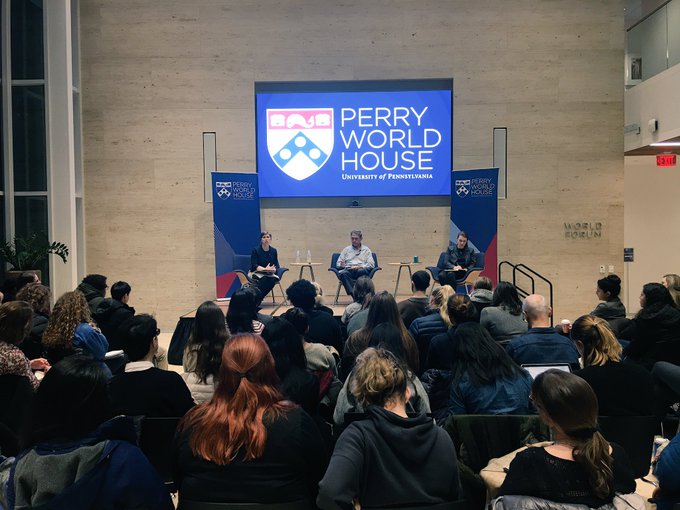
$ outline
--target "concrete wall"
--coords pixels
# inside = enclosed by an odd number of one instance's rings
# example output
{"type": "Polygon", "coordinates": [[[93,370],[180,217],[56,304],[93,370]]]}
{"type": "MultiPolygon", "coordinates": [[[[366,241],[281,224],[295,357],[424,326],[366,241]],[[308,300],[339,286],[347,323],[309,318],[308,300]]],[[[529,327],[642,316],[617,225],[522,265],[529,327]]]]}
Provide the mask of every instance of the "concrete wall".
{"type": "MultiPolygon", "coordinates": [[[[532,266],[555,282],[557,315],[571,318],[595,306],[594,284],[600,264],[620,264],[623,235],[623,1],[561,0],[537,2],[533,0],[420,0],[329,1],[325,0],[192,0],[81,0],[83,115],[88,270],[131,282],[136,309],[156,313],[165,329],[174,325],[177,316],[214,296],[214,280],[211,205],[203,202],[202,131],[217,132],[218,170],[255,172],[253,82],[272,80],[377,79],[454,77],[454,165],[456,169],[488,167],[492,158],[492,127],[508,126],[508,199],[499,203],[499,257],[532,266]],[[601,222],[601,238],[566,239],[564,222],[601,222]]],[[[366,199],[366,208],[306,207],[300,201],[262,211],[263,226],[272,231],[283,264],[290,262],[296,249],[310,249],[314,258],[324,260],[347,243],[349,230],[359,227],[365,231],[365,242],[380,255],[385,270],[375,275],[378,288],[393,289],[396,270],[386,264],[416,255],[432,265],[448,239],[448,206],[408,207],[366,199]]],[[[329,293],[336,287],[332,275],[321,269],[316,277],[329,293]]]]}

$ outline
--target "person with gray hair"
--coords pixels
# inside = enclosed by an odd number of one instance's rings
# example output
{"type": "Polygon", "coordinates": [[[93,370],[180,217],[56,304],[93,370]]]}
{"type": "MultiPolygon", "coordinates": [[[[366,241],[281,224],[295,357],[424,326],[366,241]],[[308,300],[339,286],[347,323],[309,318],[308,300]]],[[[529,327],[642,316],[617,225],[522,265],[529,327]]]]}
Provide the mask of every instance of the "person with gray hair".
{"type": "Polygon", "coordinates": [[[339,277],[347,294],[352,295],[355,282],[359,277],[369,275],[374,266],[374,261],[370,248],[362,244],[363,236],[361,230],[353,230],[350,235],[351,239],[351,244],[343,249],[337,261],[336,266],[339,270],[339,277]]]}
{"type": "Polygon", "coordinates": [[[514,337],[506,347],[507,352],[518,365],[533,364],[569,364],[572,370],[580,369],[579,360],[579,353],[573,341],[569,338],[559,334],[550,325],[550,318],[552,314],[552,310],[544,296],[536,294],[528,295],[522,306],[522,313],[529,326],[528,333],[514,337]]]}

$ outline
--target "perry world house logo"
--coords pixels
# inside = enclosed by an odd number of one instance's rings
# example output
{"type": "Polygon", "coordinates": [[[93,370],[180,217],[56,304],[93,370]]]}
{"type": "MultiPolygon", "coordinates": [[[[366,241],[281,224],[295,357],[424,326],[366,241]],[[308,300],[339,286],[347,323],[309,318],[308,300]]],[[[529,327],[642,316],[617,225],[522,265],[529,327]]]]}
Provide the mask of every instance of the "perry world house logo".
{"type": "Polygon", "coordinates": [[[468,178],[467,180],[456,180],[455,182],[456,194],[460,197],[467,197],[470,192],[470,186],[471,182],[468,178]]]}
{"type": "Polygon", "coordinates": [[[328,160],[333,149],[334,141],[334,121],[332,108],[297,108],[293,109],[267,109],[267,143],[268,151],[273,161],[285,174],[299,181],[306,179],[321,169],[328,160]]]}
{"type": "Polygon", "coordinates": [[[232,182],[216,182],[216,193],[219,198],[224,200],[229,198],[231,196],[232,182]]]}

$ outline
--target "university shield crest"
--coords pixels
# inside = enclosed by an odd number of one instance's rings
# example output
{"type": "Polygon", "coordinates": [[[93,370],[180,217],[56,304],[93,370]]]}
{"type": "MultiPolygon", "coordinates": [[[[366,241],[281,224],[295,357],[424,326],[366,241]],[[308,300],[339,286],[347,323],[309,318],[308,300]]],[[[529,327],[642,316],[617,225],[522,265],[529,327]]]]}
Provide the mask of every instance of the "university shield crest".
{"type": "Polygon", "coordinates": [[[315,108],[309,109],[297,108],[295,109],[267,109],[267,144],[269,153],[272,159],[279,168],[289,176],[299,181],[306,179],[321,169],[328,159],[332,151],[334,143],[333,108],[315,108]]]}

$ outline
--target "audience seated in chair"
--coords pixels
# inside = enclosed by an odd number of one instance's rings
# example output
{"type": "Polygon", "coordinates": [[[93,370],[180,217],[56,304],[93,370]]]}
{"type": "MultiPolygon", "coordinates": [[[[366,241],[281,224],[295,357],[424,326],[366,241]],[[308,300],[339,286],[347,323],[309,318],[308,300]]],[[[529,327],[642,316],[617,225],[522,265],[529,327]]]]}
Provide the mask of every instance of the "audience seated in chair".
{"type": "Polygon", "coordinates": [[[448,285],[445,285],[431,291],[429,306],[426,315],[414,320],[409,328],[409,332],[414,339],[418,348],[420,365],[418,373],[422,373],[424,370],[430,343],[432,338],[439,334],[446,333],[452,325],[448,312],[448,300],[455,293],[452,287],[448,285]]]}
{"type": "Polygon", "coordinates": [[[126,417],[113,417],[107,390],[108,376],[99,362],[85,356],[75,355],[63,360],[48,371],[37,392],[30,423],[26,431],[25,449],[17,458],[8,458],[0,468],[0,485],[3,489],[0,505],[6,508],[146,508],[152,510],[173,510],[173,505],[169,493],[156,472],[136,445],[136,436],[132,420],[126,417]],[[13,470],[7,469],[14,463],[13,470]]]}
{"type": "Polygon", "coordinates": [[[479,276],[474,281],[472,287],[472,291],[469,295],[471,300],[477,309],[479,315],[481,316],[481,311],[486,308],[492,305],[493,293],[493,286],[490,278],[483,276],[479,276]]]}
{"type": "Polygon", "coordinates": [[[23,287],[17,294],[17,300],[28,302],[33,310],[32,324],[30,332],[28,336],[19,346],[21,350],[25,353],[27,358],[32,359],[42,357],[44,352],[44,347],[42,343],[42,336],[47,325],[49,316],[51,311],[51,293],[49,288],[39,283],[32,283],[23,287]]]}
{"type": "Polygon", "coordinates": [[[316,497],[318,483],[327,467],[328,453],[315,423],[306,412],[283,397],[277,388],[278,380],[272,356],[264,340],[253,333],[236,334],[228,340],[223,351],[219,380],[213,399],[192,409],[181,422],[173,446],[173,462],[174,480],[180,494],[180,508],[183,498],[199,501],[267,503],[306,500],[311,503],[316,497]]]}
{"type": "Polygon", "coordinates": [[[534,294],[527,297],[523,303],[522,310],[529,327],[527,333],[514,337],[506,347],[507,352],[517,364],[556,364],[560,363],[569,364],[572,370],[580,369],[579,360],[579,353],[574,344],[569,338],[555,332],[554,328],[550,327],[550,318],[553,313],[544,296],[534,294]]]}
{"type": "Polygon", "coordinates": [[[636,487],[635,480],[629,469],[627,456],[624,450],[615,444],[610,445],[598,430],[598,401],[590,386],[579,376],[555,369],[538,374],[532,385],[532,397],[541,419],[551,427],[555,443],[545,447],[531,447],[517,454],[511,463],[506,477],[499,491],[499,495],[520,495],[537,497],[560,503],[579,503],[595,508],[611,502],[615,493],[633,493],[636,487]]]}
{"type": "Polygon", "coordinates": [[[375,293],[375,287],[372,279],[367,276],[362,276],[357,279],[352,292],[353,302],[346,307],[341,318],[341,322],[348,326],[352,318],[363,312],[364,321],[355,329],[360,329],[365,323],[365,318],[370,301],[375,293]]]}
{"type": "Polygon", "coordinates": [[[323,311],[315,309],[316,290],[312,283],[306,280],[298,280],[290,285],[286,290],[287,297],[292,306],[301,308],[307,314],[309,325],[309,331],[306,338],[311,342],[315,342],[334,347],[338,353],[342,353],[343,343],[343,339],[342,330],[339,324],[333,316],[323,311]]]}
{"type": "Polygon", "coordinates": [[[95,314],[98,306],[105,298],[107,286],[107,277],[99,274],[90,274],[83,278],[82,282],[75,289],[83,294],[88,304],[91,316],[95,314]]]}
{"type": "Polygon", "coordinates": [[[622,348],[605,320],[591,315],[586,315],[577,319],[572,325],[571,336],[582,356],[584,368],[575,373],[588,382],[598,398],[600,416],[646,416],[654,414],[654,405],[652,380],[649,372],[638,364],[621,362],[622,348]]]}
{"type": "Polygon", "coordinates": [[[447,307],[447,311],[451,326],[446,333],[439,334],[433,337],[430,342],[426,360],[424,366],[426,370],[432,369],[449,370],[454,360],[454,352],[453,340],[456,329],[459,325],[468,322],[477,322],[478,318],[476,307],[473,304],[468,296],[463,294],[454,294],[448,300],[447,307]]]}
{"type": "Polygon", "coordinates": [[[245,333],[251,332],[257,334],[261,334],[264,328],[263,323],[258,320],[258,301],[260,294],[256,288],[241,288],[232,294],[226,316],[227,327],[230,334],[245,333]]]}
{"type": "Polygon", "coordinates": [[[353,422],[340,436],[326,474],[319,484],[318,506],[322,509],[354,508],[356,504],[366,507],[396,507],[400,505],[424,505],[457,499],[459,495],[459,475],[455,451],[450,438],[425,415],[407,417],[407,403],[410,397],[409,370],[398,358],[386,350],[369,348],[361,356],[353,375],[350,391],[366,410],[367,419],[353,422]]]}
{"type": "Polygon", "coordinates": [[[313,281],[311,282],[315,289],[315,301],[314,310],[322,311],[332,316],[334,315],[333,309],[325,305],[324,298],[324,293],[323,289],[318,282],[313,281]]]}
{"type": "Polygon", "coordinates": [[[508,343],[513,337],[526,333],[528,328],[522,313],[522,302],[519,297],[515,286],[508,282],[500,281],[493,293],[491,306],[484,308],[480,315],[480,322],[489,332],[495,341],[499,342],[504,345],[508,343]]]}
{"type": "Polygon", "coordinates": [[[99,327],[108,340],[110,350],[118,350],[123,349],[123,341],[119,329],[124,322],[135,315],[135,309],[128,305],[131,292],[131,287],[127,282],[119,281],[111,285],[111,298],[106,298],[99,303],[93,317],[99,327]]]}
{"type": "Polygon", "coordinates": [[[430,283],[430,275],[424,270],[414,272],[411,278],[411,287],[413,294],[411,297],[398,303],[398,308],[405,326],[408,329],[414,320],[425,315],[429,304],[429,300],[427,293],[430,283]]]}
{"type": "Polygon", "coordinates": [[[219,373],[224,345],[229,335],[227,331],[224,314],[219,306],[212,301],[204,301],[197,310],[190,338],[184,352],[183,361],[184,372],[182,376],[190,391],[194,401],[199,404],[208,401],[212,398],[219,373]]]}
{"type": "Polygon", "coordinates": [[[474,322],[467,322],[457,327],[453,340],[452,357],[453,361],[451,366],[452,378],[449,406],[449,414],[528,414],[530,409],[529,400],[529,392],[531,384],[531,377],[528,372],[514,363],[500,345],[496,343],[482,326],[474,322]]]}
{"type": "Polygon", "coordinates": [[[151,417],[182,417],[194,404],[190,391],[180,375],[175,372],[163,370],[155,367],[153,361],[158,345],[158,330],[156,321],[151,315],[141,314],[128,319],[120,328],[123,347],[129,361],[125,366],[125,372],[115,376],[111,379],[109,387],[113,408],[117,414],[140,415],[151,417]]]}
{"type": "Polygon", "coordinates": [[[596,295],[601,302],[596,307],[591,313],[591,315],[607,320],[622,318],[626,318],[626,309],[619,297],[621,289],[621,280],[617,275],[611,274],[597,281],[596,295]]]}

